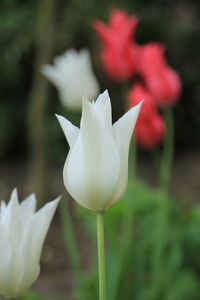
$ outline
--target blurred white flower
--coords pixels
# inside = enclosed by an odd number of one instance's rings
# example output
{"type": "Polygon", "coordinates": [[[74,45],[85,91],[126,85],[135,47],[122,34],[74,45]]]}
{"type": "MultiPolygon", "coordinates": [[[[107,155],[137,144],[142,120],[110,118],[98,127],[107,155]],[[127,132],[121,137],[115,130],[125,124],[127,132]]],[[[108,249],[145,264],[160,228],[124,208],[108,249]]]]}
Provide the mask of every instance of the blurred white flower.
{"type": "Polygon", "coordinates": [[[117,202],[125,191],[127,185],[128,173],[128,155],[130,142],[135,124],[141,107],[141,103],[131,109],[112,126],[111,109],[110,99],[107,90],[102,94],[100,94],[96,102],[91,103],[83,98],[83,108],[80,129],[75,126],[62,116],[57,116],[61,126],[68,141],[70,148],[68,156],[65,163],[63,174],[65,187],[73,198],[81,205],[94,211],[103,211],[117,202]]]}
{"type": "Polygon", "coordinates": [[[19,204],[16,188],[12,193],[9,203],[6,205],[4,201],[1,202],[0,211],[0,289],[0,294],[7,299],[14,299],[24,293],[34,282],[37,278],[40,272],[40,267],[39,262],[43,245],[49,226],[54,214],[59,201],[59,199],[50,202],[43,207],[39,211],[35,212],[36,204],[36,199],[34,195],[31,195],[19,204]]]}
{"type": "Polygon", "coordinates": [[[82,105],[82,95],[84,95],[91,100],[95,99],[99,92],[99,85],[95,76],[93,72],[92,67],[90,55],[89,51],[85,49],[78,52],[74,49],[70,49],[61,56],[56,57],[54,60],[54,66],[48,65],[44,65],[41,70],[42,74],[45,76],[57,87],[59,94],[61,102],[66,108],[78,111],[81,111],[82,105]]]}

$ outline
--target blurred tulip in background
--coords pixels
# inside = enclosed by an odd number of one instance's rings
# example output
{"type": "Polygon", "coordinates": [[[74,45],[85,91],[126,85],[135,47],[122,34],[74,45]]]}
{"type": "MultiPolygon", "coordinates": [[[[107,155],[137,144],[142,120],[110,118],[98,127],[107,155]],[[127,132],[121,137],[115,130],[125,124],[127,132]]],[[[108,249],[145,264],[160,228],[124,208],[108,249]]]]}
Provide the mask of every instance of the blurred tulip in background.
{"type": "Polygon", "coordinates": [[[129,17],[126,12],[117,9],[111,11],[108,25],[106,25],[102,22],[98,20],[93,22],[93,27],[100,39],[102,43],[102,49],[101,56],[104,68],[107,73],[112,79],[117,80],[126,80],[130,78],[135,72],[136,66],[136,60],[137,46],[132,40],[138,23],[138,19],[134,16],[129,17]]]}
{"type": "Polygon", "coordinates": [[[92,69],[92,64],[90,55],[89,51],[85,49],[78,52],[74,49],[70,49],[61,56],[56,57],[54,60],[54,65],[44,65],[41,70],[42,74],[46,77],[57,87],[62,105],[66,108],[77,111],[81,111],[82,105],[82,95],[84,95],[90,100],[95,99],[99,92],[99,85],[97,80],[92,69]]]}
{"type": "Polygon", "coordinates": [[[148,90],[140,83],[136,83],[131,89],[128,95],[128,99],[130,107],[132,107],[138,104],[141,98],[144,98],[144,102],[142,106],[140,114],[136,125],[135,132],[136,140],[139,145],[145,148],[150,149],[155,147],[160,144],[164,136],[165,130],[165,125],[164,121],[162,117],[159,113],[156,106],[154,98],[148,90]]]}
{"type": "Polygon", "coordinates": [[[165,48],[163,44],[157,43],[150,43],[141,47],[138,51],[138,72],[144,80],[149,90],[154,97],[157,104],[164,107],[174,103],[178,101],[181,91],[181,82],[179,76],[176,71],[171,68],[167,63],[165,55],[165,48]]]}

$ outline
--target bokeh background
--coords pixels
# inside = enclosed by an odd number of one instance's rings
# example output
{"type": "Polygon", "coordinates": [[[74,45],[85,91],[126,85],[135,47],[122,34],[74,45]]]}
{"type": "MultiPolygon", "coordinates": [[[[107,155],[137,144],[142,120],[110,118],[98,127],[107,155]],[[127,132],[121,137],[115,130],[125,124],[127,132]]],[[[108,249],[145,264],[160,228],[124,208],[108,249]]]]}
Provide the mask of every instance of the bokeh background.
{"type": "MultiPolygon", "coordinates": [[[[137,43],[143,44],[153,40],[163,42],[166,46],[166,55],[169,63],[180,75],[183,87],[181,98],[174,108],[175,124],[175,160],[172,181],[172,192],[183,205],[189,205],[200,200],[200,189],[199,185],[200,171],[200,43],[200,2],[196,0],[165,1],[157,0],[153,1],[135,0],[103,1],[93,0],[39,0],[1,0],[0,5],[0,150],[0,198],[8,198],[12,188],[18,186],[21,197],[35,190],[41,200],[45,201],[59,194],[65,193],[62,181],[62,169],[68,149],[64,137],[54,116],[55,112],[64,114],[73,119],[77,117],[62,108],[56,90],[40,75],[40,69],[43,63],[52,63],[53,57],[62,53],[67,49],[73,47],[77,49],[90,48],[94,69],[102,90],[106,88],[110,90],[115,118],[121,115],[124,108],[122,106],[120,87],[105,76],[99,57],[100,44],[91,26],[93,19],[100,19],[106,22],[111,8],[115,7],[126,10],[130,14],[136,15],[140,21],[136,34],[137,43]],[[42,165],[44,172],[39,179],[35,174],[42,165]],[[39,145],[37,149],[33,151],[33,143],[39,145]],[[30,132],[34,138],[30,140],[30,132]],[[44,146],[46,155],[43,156],[44,146]]],[[[55,274],[55,269],[68,264],[65,259],[56,255],[57,251],[62,251],[63,243],[52,238],[57,235],[57,226],[49,240],[50,245],[54,244],[54,248],[47,243],[44,262],[47,273],[55,274]],[[54,267],[47,266],[49,262],[58,259],[54,267]],[[55,251],[57,243],[59,249],[55,251]]],[[[152,184],[156,184],[156,180],[152,174],[153,168],[149,151],[140,150],[138,173],[152,184]]],[[[55,280],[59,286],[63,273],[67,279],[63,283],[64,292],[70,280],[70,270],[56,273],[55,280]]],[[[44,275],[47,284],[38,283],[38,289],[47,293],[48,288],[44,287],[50,285],[48,275],[44,275]]],[[[83,240],[82,245],[83,252],[88,250],[83,240]]]]}

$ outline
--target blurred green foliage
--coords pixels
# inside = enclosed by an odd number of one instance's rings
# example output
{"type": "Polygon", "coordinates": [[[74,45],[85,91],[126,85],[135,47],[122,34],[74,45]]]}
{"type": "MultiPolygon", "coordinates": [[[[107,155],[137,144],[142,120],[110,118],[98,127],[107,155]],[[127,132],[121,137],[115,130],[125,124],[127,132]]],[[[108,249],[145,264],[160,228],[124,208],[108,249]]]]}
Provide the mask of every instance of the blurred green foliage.
{"type": "MultiPolygon", "coordinates": [[[[184,210],[163,192],[151,188],[144,183],[137,180],[129,183],[126,195],[117,205],[107,211],[105,215],[105,223],[106,245],[107,257],[106,261],[107,265],[108,299],[111,300],[130,299],[145,300],[189,300],[199,300],[200,268],[199,252],[200,246],[200,207],[199,205],[190,209],[184,210]]],[[[98,291],[98,281],[96,255],[94,256],[93,267],[83,276],[85,283],[85,299],[97,299],[98,291]]],[[[88,233],[93,250],[96,250],[96,230],[95,217],[92,212],[89,217],[88,211],[77,206],[77,213],[82,219],[88,233]]]]}
{"type": "MultiPolygon", "coordinates": [[[[200,59],[199,55],[200,45],[199,39],[200,21],[199,15],[200,5],[198,0],[187,1],[189,0],[176,1],[168,0],[164,1],[158,0],[154,1],[128,0],[103,1],[93,0],[66,0],[57,1],[55,30],[56,34],[55,41],[55,55],[61,53],[70,47],[89,47],[92,52],[94,66],[102,88],[112,88],[109,81],[104,77],[99,58],[99,43],[91,27],[91,22],[96,18],[106,21],[111,7],[118,7],[138,16],[140,21],[137,31],[136,38],[139,43],[145,43],[151,41],[163,41],[166,45],[166,54],[171,65],[180,73],[183,83],[183,91],[181,99],[175,110],[177,147],[200,148],[200,131],[200,90],[199,86],[200,78],[200,59]]],[[[0,92],[0,157],[26,155],[26,111],[29,94],[32,84],[32,77],[34,69],[34,61],[37,42],[37,20],[39,1],[11,0],[2,0],[0,4],[0,92]]],[[[52,93],[52,99],[49,99],[48,110],[49,117],[57,109],[59,102],[57,93],[52,93]]],[[[51,127],[53,132],[57,132],[55,119],[48,117],[47,131],[51,127]]],[[[119,109],[116,104],[115,109],[119,109]]]]}
{"type": "Polygon", "coordinates": [[[43,300],[43,297],[37,293],[33,291],[29,290],[31,291],[29,291],[24,295],[21,297],[21,300],[43,300]]]}

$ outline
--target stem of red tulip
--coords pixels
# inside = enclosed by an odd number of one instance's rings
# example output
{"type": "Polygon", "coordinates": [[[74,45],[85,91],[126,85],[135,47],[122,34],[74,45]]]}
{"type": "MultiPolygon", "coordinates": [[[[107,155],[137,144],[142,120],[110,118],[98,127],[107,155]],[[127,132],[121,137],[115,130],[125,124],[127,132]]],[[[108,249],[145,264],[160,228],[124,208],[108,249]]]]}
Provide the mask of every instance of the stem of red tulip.
{"type": "Polygon", "coordinates": [[[134,178],[136,174],[137,164],[137,144],[134,136],[133,136],[131,141],[129,155],[129,177],[134,178]]]}
{"type": "Polygon", "coordinates": [[[168,109],[164,111],[164,115],[166,126],[166,132],[163,145],[163,151],[160,169],[160,184],[162,189],[167,192],[169,188],[172,169],[173,158],[174,138],[174,125],[173,114],[171,109],[168,109]]]}
{"type": "Polygon", "coordinates": [[[106,300],[106,274],[105,259],[105,255],[104,228],[104,214],[103,212],[99,212],[98,214],[97,212],[97,237],[98,255],[98,259],[99,277],[99,300],[106,300]]]}
{"type": "Polygon", "coordinates": [[[156,298],[159,292],[159,279],[161,275],[164,256],[164,252],[166,245],[166,235],[168,232],[168,220],[169,216],[168,203],[168,192],[169,188],[172,169],[173,156],[174,138],[174,129],[173,114],[171,109],[169,109],[164,111],[164,115],[166,127],[166,132],[163,144],[163,151],[161,160],[160,165],[160,183],[161,189],[165,192],[161,194],[159,204],[157,215],[157,232],[155,242],[155,248],[153,252],[152,259],[153,270],[152,275],[152,288],[151,293],[150,300],[156,298]]]}

